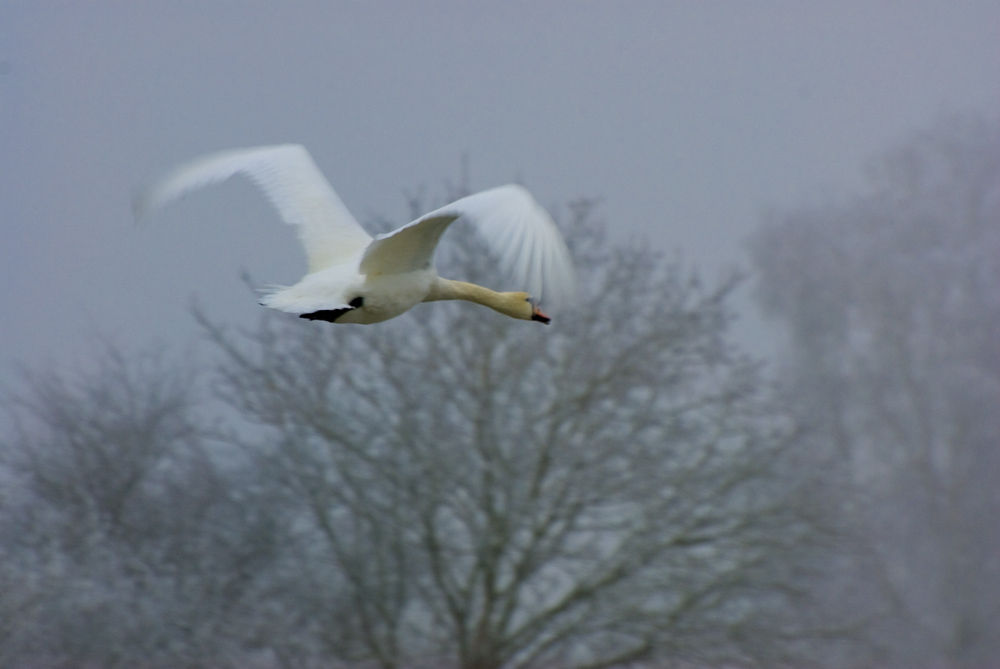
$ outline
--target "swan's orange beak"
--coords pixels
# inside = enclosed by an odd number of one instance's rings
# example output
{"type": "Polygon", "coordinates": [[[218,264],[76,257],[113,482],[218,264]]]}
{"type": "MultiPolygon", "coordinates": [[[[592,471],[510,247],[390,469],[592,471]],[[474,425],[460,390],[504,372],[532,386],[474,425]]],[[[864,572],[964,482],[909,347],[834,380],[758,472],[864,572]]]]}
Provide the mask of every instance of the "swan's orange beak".
{"type": "Polygon", "coordinates": [[[534,321],[538,321],[544,324],[550,324],[551,318],[539,309],[537,305],[532,304],[533,309],[531,319],[534,321]]]}

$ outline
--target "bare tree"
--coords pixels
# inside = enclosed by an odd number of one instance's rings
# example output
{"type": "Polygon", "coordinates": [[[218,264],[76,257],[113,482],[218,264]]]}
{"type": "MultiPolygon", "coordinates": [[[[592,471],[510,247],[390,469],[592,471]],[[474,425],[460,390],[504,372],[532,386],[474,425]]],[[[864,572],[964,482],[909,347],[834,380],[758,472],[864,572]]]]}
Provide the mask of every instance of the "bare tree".
{"type": "Polygon", "coordinates": [[[962,118],[946,120],[883,157],[874,167],[871,192],[841,205],[810,207],[772,218],[752,241],[764,309],[787,327],[791,344],[783,360],[785,384],[802,426],[809,426],[809,447],[826,450],[847,469],[852,494],[842,498],[843,510],[866,540],[871,593],[869,612],[882,614],[868,625],[885,664],[967,667],[994,666],[1000,656],[1000,503],[1000,193],[1000,132],[995,124],[962,118]]]}
{"type": "MultiPolygon", "coordinates": [[[[756,364],[728,342],[729,298],[738,277],[712,290],[646,247],[611,245],[589,201],[570,207],[569,237],[583,272],[581,305],[550,328],[516,322],[467,305],[433,304],[379,327],[363,328],[267,317],[256,331],[237,334],[198,315],[222,355],[216,381],[220,395],[253,424],[206,422],[197,377],[157,355],[128,356],[110,345],[81,373],[34,371],[10,407],[15,429],[0,442],[0,658],[10,666],[329,667],[330,663],[475,669],[618,666],[637,663],[766,664],[825,661],[821,641],[844,636],[808,599],[810,578],[829,569],[831,550],[843,538],[817,490],[824,479],[768,398],[756,364]]],[[[444,265],[474,281],[499,282],[491,267],[469,264],[486,253],[470,233],[454,232],[444,265]]]]}
{"type": "Polygon", "coordinates": [[[10,405],[16,430],[1,446],[4,482],[0,524],[4,562],[0,577],[17,587],[0,592],[0,644],[8,666],[20,661],[31,666],[198,666],[221,663],[248,644],[239,630],[251,622],[235,613],[257,585],[254,578],[274,553],[273,518],[253,514],[257,507],[242,504],[253,492],[232,492],[235,480],[252,487],[252,478],[232,467],[229,472],[206,448],[211,436],[196,409],[192,375],[152,354],[131,357],[107,344],[89,371],[77,374],[37,371],[26,373],[26,388],[10,405]]]}
{"type": "MultiPolygon", "coordinates": [[[[711,291],[648,248],[611,245],[589,202],[574,205],[568,235],[583,273],[582,307],[561,316],[553,328],[528,327],[464,305],[428,305],[380,327],[333,326],[266,317],[257,331],[236,334],[199,316],[224,355],[221,395],[271,435],[251,448],[303,510],[295,545],[316,588],[308,617],[326,653],[345,660],[374,660],[386,668],[426,661],[472,669],[555,666],[598,667],[656,658],[713,661],[780,656],[767,641],[791,629],[764,623],[789,610],[796,593],[782,587],[786,568],[807,551],[814,534],[792,477],[785,476],[783,427],[765,401],[756,365],[727,342],[727,298],[737,279],[711,291]]],[[[490,268],[470,264],[464,251],[477,240],[452,233],[457,250],[443,263],[473,280],[495,279],[490,268]]]]}

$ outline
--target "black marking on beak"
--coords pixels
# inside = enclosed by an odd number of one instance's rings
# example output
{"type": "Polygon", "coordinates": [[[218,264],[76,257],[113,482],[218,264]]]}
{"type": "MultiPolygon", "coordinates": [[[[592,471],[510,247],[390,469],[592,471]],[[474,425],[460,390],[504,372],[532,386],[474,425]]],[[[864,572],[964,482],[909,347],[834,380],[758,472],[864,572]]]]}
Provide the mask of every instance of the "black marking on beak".
{"type": "Polygon", "coordinates": [[[550,317],[539,309],[536,299],[530,297],[526,300],[532,305],[532,315],[531,319],[548,325],[551,321],[550,317]]]}
{"type": "Polygon", "coordinates": [[[361,295],[351,300],[348,304],[352,307],[359,308],[364,306],[364,299],[361,295]]]}

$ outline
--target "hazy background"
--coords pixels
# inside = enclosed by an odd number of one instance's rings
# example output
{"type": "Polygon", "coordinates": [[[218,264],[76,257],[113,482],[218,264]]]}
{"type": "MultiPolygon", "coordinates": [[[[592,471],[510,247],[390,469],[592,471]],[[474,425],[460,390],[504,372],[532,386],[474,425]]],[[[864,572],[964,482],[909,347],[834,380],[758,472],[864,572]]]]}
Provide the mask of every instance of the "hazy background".
{"type": "MultiPolygon", "coordinates": [[[[711,279],[742,260],[743,240],[766,207],[788,207],[862,189],[864,160],[951,111],[995,116],[1000,103],[1000,2],[587,2],[497,3],[20,2],[0,1],[0,383],[12,385],[17,364],[77,358],[93,350],[86,334],[109,333],[122,344],[191,342],[196,329],[188,310],[194,297],[222,322],[253,322],[260,310],[238,277],[244,268],[259,282],[293,282],[305,267],[294,236],[247,183],[224,185],[191,198],[144,226],[132,223],[130,193],[177,163],[215,149],[281,142],[304,143],[355,216],[406,219],[405,191],[440,196],[445,182],[460,179],[462,155],[468,153],[472,187],[477,189],[519,179],[547,206],[560,206],[576,196],[599,196],[613,228],[682,255],[711,279]]],[[[746,315],[739,333],[754,350],[767,352],[766,334],[746,315]]]]}

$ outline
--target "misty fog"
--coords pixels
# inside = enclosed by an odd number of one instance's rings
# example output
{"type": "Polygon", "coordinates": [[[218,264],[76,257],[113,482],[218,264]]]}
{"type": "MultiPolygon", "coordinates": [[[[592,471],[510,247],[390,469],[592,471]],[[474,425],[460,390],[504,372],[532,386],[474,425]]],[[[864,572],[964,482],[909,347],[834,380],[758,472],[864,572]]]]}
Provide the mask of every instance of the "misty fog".
{"type": "MultiPolygon", "coordinates": [[[[572,667],[992,667],[1000,659],[1000,187],[1000,7],[994,3],[559,3],[533,5],[447,3],[0,3],[0,301],[0,665],[16,667],[458,667],[465,669],[572,667]],[[248,180],[236,179],[194,194],[151,221],[135,224],[129,204],[137,190],[176,164],[208,151],[281,142],[302,142],[350,209],[373,232],[391,229],[462,194],[510,182],[523,183],[551,212],[571,248],[581,296],[548,326],[509,319],[475,305],[432,303],[371,327],[309,322],[258,307],[254,286],[296,282],[306,266],[297,239],[248,180]]],[[[443,238],[435,260],[447,276],[514,291],[474,230],[457,223],[443,238]]]]}

